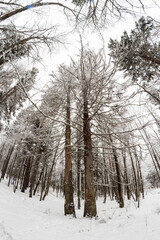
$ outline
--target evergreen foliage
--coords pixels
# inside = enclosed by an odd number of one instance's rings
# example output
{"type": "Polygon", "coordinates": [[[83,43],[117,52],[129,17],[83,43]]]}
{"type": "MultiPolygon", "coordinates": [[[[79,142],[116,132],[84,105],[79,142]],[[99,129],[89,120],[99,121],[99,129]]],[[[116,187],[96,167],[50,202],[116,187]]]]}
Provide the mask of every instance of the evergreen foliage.
{"type": "Polygon", "coordinates": [[[19,76],[12,70],[9,70],[12,72],[6,72],[6,70],[1,71],[1,76],[0,93],[1,91],[0,100],[0,118],[4,119],[9,120],[12,114],[14,115],[17,109],[18,110],[21,106],[22,108],[22,103],[26,100],[26,96],[23,90],[23,88],[25,89],[26,93],[30,91],[35,81],[38,71],[35,67],[31,70],[25,71],[23,73],[23,70],[19,76]]]}
{"type": "Polygon", "coordinates": [[[131,31],[130,35],[125,31],[121,37],[121,41],[111,39],[109,44],[110,54],[115,62],[118,66],[120,70],[124,70],[125,74],[132,77],[133,81],[137,81],[140,79],[147,82],[153,80],[160,70],[160,42],[154,41],[154,35],[157,30],[154,21],[149,16],[146,20],[143,16],[136,24],[135,28],[131,31]]]}
{"type": "Polygon", "coordinates": [[[5,28],[4,26],[0,32],[1,33],[0,46],[0,65],[4,65],[3,64],[16,59],[21,59],[19,58],[23,57],[28,54],[31,48],[30,44],[26,42],[24,37],[23,35],[18,33],[18,31],[14,25],[12,24],[10,25],[6,25],[5,28]]]}
{"type": "Polygon", "coordinates": [[[159,27],[152,18],[148,17],[147,18],[141,17],[137,23],[136,21],[135,28],[129,34],[125,31],[121,37],[120,41],[111,39],[109,44],[110,54],[112,58],[118,69],[124,71],[124,75],[132,78],[133,82],[140,83],[144,89],[156,102],[160,102],[159,87],[160,61],[160,43],[157,38],[157,34],[159,27]]]}

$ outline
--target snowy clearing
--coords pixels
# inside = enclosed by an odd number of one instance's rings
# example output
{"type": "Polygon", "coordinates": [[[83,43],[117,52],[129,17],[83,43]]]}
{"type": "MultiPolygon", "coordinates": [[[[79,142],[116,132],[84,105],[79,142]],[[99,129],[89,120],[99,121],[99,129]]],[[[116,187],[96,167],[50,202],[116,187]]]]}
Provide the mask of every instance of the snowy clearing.
{"type": "Polygon", "coordinates": [[[55,240],[67,240],[71,239],[82,240],[96,240],[100,239],[119,240],[139,240],[143,239],[148,240],[160,240],[160,189],[152,190],[148,191],[144,200],[141,200],[141,206],[139,210],[136,203],[131,200],[125,203],[125,208],[123,209],[118,208],[118,204],[108,199],[106,204],[103,204],[101,199],[97,201],[98,211],[98,217],[96,220],[83,218],[83,206],[81,210],[76,210],[77,217],[76,219],[66,216],[68,217],[63,216],[63,205],[64,201],[63,198],[57,198],[54,193],[49,195],[46,200],[41,202],[35,197],[31,199],[25,194],[18,191],[14,193],[11,186],[9,189],[4,182],[0,184],[1,197],[0,198],[0,240],[55,240]]]}

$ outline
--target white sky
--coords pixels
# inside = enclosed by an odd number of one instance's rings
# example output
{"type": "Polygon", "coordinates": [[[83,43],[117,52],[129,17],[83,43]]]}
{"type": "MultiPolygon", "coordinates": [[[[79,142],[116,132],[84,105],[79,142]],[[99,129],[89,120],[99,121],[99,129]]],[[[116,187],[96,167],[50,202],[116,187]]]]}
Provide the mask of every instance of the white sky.
{"type": "MultiPolygon", "coordinates": [[[[58,65],[62,63],[69,64],[70,58],[77,54],[80,47],[78,31],[70,31],[74,29],[67,21],[65,16],[61,10],[57,7],[53,6],[54,7],[32,8],[21,14],[17,15],[10,20],[14,21],[17,24],[21,26],[25,25],[27,26],[34,25],[37,27],[47,23],[49,25],[59,25],[58,33],[68,33],[65,38],[63,38],[65,45],[58,45],[54,48],[52,53],[45,49],[40,48],[40,54],[43,59],[41,63],[36,63],[36,65],[40,71],[39,79],[40,77],[40,82],[38,83],[40,88],[49,80],[49,74],[51,71],[56,69],[58,65]],[[39,15],[38,12],[43,12],[39,15]]],[[[132,16],[127,14],[124,18],[120,20],[112,19],[114,23],[108,25],[101,31],[101,35],[96,31],[90,28],[86,28],[80,31],[83,37],[83,43],[86,44],[96,51],[104,47],[107,56],[107,48],[108,42],[110,38],[119,38],[122,34],[124,30],[130,31],[131,28],[134,28],[134,24],[135,20],[144,15],[144,11],[140,11],[136,16],[132,16]],[[101,40],[103,35],[103,41],[101,40]]],[[[155,0],[144,0],[147,7],[146,14],[158,19],[160,10],[153,2],[155,0]]],[[[35,2],[35,0],[23,0],[22,1],[24,5],[24,1],[28,4],[35,2]]],[[[67,5],[69,1],[64,1],[58,1],[67,5]]],[[[27,65],[32,65],[32,61],[27,61],[27,65]]],[[[133,0],[133,4],[135,1],[133,0]]]]}

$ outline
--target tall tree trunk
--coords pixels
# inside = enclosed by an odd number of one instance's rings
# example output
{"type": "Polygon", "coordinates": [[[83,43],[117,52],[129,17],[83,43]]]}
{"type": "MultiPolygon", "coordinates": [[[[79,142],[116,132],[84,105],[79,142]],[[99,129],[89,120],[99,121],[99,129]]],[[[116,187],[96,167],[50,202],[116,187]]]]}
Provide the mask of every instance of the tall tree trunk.
{"type": "Polygon", "coordinates": [[[124,207],[123,192],[122,184],[121,175],[120,168],[118,160],[117,154],[115,149],[113,149],[113,155],[115,163],[117,176],[118,193],[119,197],[119,207],[122,208],[124,207]]]}
{"type": "Polygon", "coordinates": [[[48,172],[48,166],[49,165],[45,164],[45,168],[43,172],[42,173],[41,187],[40,202],[42,199],[43,193],[45,189],[46,185],[47,176],[48,172]]]}
{"type": "Polygon", "coordinates": [[[16,152],[14,156],[13,162],[12,163],[8,172],[9,179],[8,184],[9,187],[10,185],[11,179],[13,174],[13,170],[16,162],[17,152],[16,152]]]}
{"type": "Polygon", "coordinates": [[[17,175],[16,173],[17,176],[15,181],[14,184],[13,189],[14,187],[14,191],[15,193],[18,187],[21,176],[22,171],[25,160],[25,156],[22,160],[21,158],[21,162],[19,168],[18,170],[17,168],[17,175]]]}
{"type": "Polygon", "coordinates": [[[25,191],[29,185],[30,172],[31,168],[31,164],[32,160],[31,162],[32,157],[30,156],[28,156],[27,159],[25,172],[24,176],[23,183],[22,187],[21,192],[25,192],[25,191]]]}
{"type": "Polygon", "coordinates": [[[158,159],[156,151],[150,140],[150,139],[145,129],[143,129],[143,131],[149,144],[154,158],[156,163],[159,170],[160,172],[160,166],[159,159],[158,159]]]}
{"type": "Polygon", "coordinates": [[[85,216],[89,217],[93,217],[97,215],[95,192],[94,183],[93,163],[92,146],[91,138],[90,123],[88,110],[88,106],[87,91],[86,92],[87,85],[86,87],[84,86],[83,98],[84,102],[83,109],[83,125],[84,143],[84,147],[85,147],[84,151],[84,155],[85,175],[85,197],[84,214],[84,218],[85,216]]]}
{"type": "Polygon", "coordinates": [[[42,176],[44,172],[45,165],[44,165],[41,170],[39,176],[38,180],[35,186],[33,193],[33,195],[35,195],[41,181],[42,177],[42,176]]]}
{"type": "MultiPolygon", "coordinates": [[[[117,181],[118,193],[119,207],[122,208],[124,207],[123,190],[121,175],[121,173],[118,159],[115,147],[114,146],[113,141],[111,135],[109,135],[110,140],[112,148],[113,157],[115,165],[116,171],[116,176],[117,174],[116,181],[117,181]]],[[[109,132],[110,134],[110,131],[109,132]]]]}
{"type": "Polygon", "coordinates": [[[0,149],[0,169],[3,165],[2,164],[2,159],[3,161],[2,157],[4,153],[3,152],[5,149],[6,142],[5,144],[4,142],[0,149]]]}
{"type": "Polygon", "coordinates": [[[110,199],[113,200],[114,200],[115,192],[115,187],[116,189],[115,183],[116,181],[114,175],[115,169],[115,165],[113,163],[112,156],[110,153],[108,156],[109,175],[110,187],[110,199]]]}
{"type": "Polygon", "coordinates": [[[45,123],[45,118],[43,118],[41,122],[40,121],[37,131],[38,129],[37,133],[39,133],[40,137],[40,139],[38,143],[37,143],[35,155],[33,158],[32,169],[31,168],[30,184],[29,197],[33,197],[32,196],[36,182],[36,180],[39,168],[39,165],[41,157],[41,149],[43,140],[43,136],[45,132],[44,129],[45,125],[46,121],[45,123]],[[43,129],[40,135],[40,130],[41,128],[43,129]]]}
{"type": "Polygon", "coordinates": [[[85,176],[84,169],[81,169],[81,197],[84,201],[85,197],[85,179],[84,174],[85,176]]]}
{"type": "Polygon", "coordinates": [[[37,146],[37,148],[35,156],[35,161],[33,161],[32,171],[30,180],[30,184],[29,197],[32,197],[33,191],[35,186],[38,170],[38,169],[41,157],[41,149],[42,141],[40,141],[37,146]]]}
{"type": "Polygon", "coordinates": [[[128,174],[127,170],[128,172],[127,168],[126,159],[126,154],[125,150],[123,151],[122,152],[123,161],[124,167],[124,177],[126,185],[126,189],[128,201],[129,200],[131,199],[131,195],[129,185],[128,174]]]}
{"type": "Polygon", "coordinates": [[[134,185],[135,183],[134,190],[136,198],[136,201],[138,201],[139,197],[139,192],[137,178],[136,172],[133,159],[132,154],[130,149],[128,149],[130,157],[132,167],[134,178],[134,185]]]}
{"type": "Polygon", "coordinates": [[[45,197],[48,195],[49,189],[51,182],[52,175],[53,169],[55,162],[58,150],[59,145],[59,141],[58,144],[55,150],[55,151],[52,164],[49,172],[47,181],[46,186],[46,188],[42,199],[45,200],[45,197]]]}
{"type": "Polygon", "coordinates": [[[103,188],[103,192],[104,198],[103,203],[106,203],[107,193],[107,187],[109,192],[109,190],[108,175],[106,167],[106,162],[104,154],[104,149],[103,151],[103,157],[104,169],[104,173],[102,174],[104,174],[103,178],[104,176],[103,185],[104,183],[103,188]]]}
{"type": "Polygon", "coordinates": [[[77,159],[77,190],[78,204],[78,209],[82,208],[81,207],[81,199],[80,201],[81,193],[81,150],[78,146],[77,159]]]}
{"type": "Polygon", "coordinates": [[[142,192],[142,196],[144,199],[144,187],[142,174],[140,162],[139,157],[138,158],[136,147],[134,149],[134,154],[136,159],[137,167],[137,176],[139,176],[139,187],[141,194],[142,192]]]}
{"type": "Polygon", "coordinates": [[[9,148],[7,156],[5,160],[2,168],[1,179],[4,179],[4,177],[6,173],[9,163],[10,159],[14,149],[15,145],[15,143],[9,148]]]}
{"type": "Polygon", "coordinates": [[[73,199],[73,192],[72,173],[72,161],[71,142],[71,136],[70,117],[70,94],[71,88],[69,84],[67,91],[67,97],[66,116],[66,122],[65,141],[65,177],[64,190],[65,198],[64,211],[65,215],[71,215],[75,216],[74,202],[73,199]]]}
{"type": "MultiPolygon", "coordinates": [[[[140,131],[140,133],[144,141],[145,142],[149,152],[152,160],[153,162],[153,164],[155,168],[157,175],[160,181],[160,173],[158,169],[157,165],[155,161],[156,160],[154,155],[154,151],[152,149],[152,144],[151,144],[148,136],[145,130],[143,129],[144,130],[140,131]]],[[[139,122],[140,126],[142,126],[140,120],[139,122]]]]}

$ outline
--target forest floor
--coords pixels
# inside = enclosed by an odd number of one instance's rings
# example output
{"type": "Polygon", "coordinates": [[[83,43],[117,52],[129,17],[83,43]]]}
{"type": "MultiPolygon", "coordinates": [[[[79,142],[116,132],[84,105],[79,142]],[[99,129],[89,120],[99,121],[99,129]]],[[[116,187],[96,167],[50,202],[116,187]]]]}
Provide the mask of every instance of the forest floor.
{"type": "Polygon", "coordinates": [[[76,210],[77,218],[63,216],[63,209],[64,199],[61,197],[56,197],[56,193],[50,193],[46,200],[41,202],[38,200],[38,196],[31,198],[29,198],[27,194],[22,193],[18,191],[14,194],[12,187],[7,187],[6,183],[2,182],[0,185],[0,240],[80,240],[144,240],[160,240],[160,189],[148,190],[146,193],[145,199],[141,201],[139,210],[137,204],[131,200],[129,201],[125,201],[125,208],[122,209],[118,208],[118,204],[114,201],[107,200],[106,204],[103,204],[103,199],[97,200],[98,215],[97,219],[91,219],[83,218],[83,205],[81,210],[76,210]]]}

